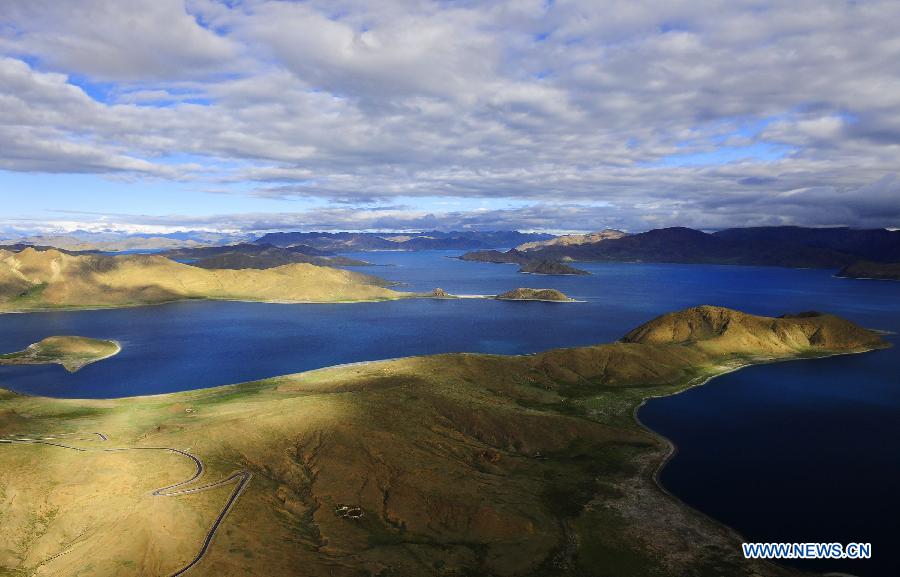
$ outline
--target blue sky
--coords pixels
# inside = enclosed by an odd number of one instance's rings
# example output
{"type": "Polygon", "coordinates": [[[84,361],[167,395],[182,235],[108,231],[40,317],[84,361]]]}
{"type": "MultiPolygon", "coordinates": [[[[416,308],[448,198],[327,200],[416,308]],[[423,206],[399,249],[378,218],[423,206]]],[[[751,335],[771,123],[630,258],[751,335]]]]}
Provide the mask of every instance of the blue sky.
{"type": "Polygon", "coordinates": [[[897,171],[900,161],[900,47],[891,41],[900,10],[896,2],[825,3],[802,0],[789,3],[697,1],[516,1],[491,3],[312,1],[137,0],[128,4],[106,0],[58,3],[47,0],[8,0],[0,17],[0,169],[0,236],[89,228],[131,231],[197,228],[255,231],[320,228],[348,230],[376,227],[507,228],[584,231],[613,227],[634,231],[673,224],[709,229],[757,224],[900,226],[897,171]]]}

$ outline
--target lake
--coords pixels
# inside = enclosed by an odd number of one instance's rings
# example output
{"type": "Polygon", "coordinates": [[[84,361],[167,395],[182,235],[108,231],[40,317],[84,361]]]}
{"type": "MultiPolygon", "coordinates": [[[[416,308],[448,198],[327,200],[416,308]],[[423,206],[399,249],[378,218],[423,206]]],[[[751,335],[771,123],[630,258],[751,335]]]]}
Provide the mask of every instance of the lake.
{"type": "MultiPolygon", "coordinates": [[[[515,354],[612,341],[658,314],[700,304],[714,304],[766,315],[812,310],[836,313],[868,327],[900,332],[900,283],[832,278],[833,271],[727,266],[646,264],[578,264],[592,276],[547,277],[519,274],[516,266],[464,262],[451,258],[459,251],[349,253],[374,265],[353,268],[405,284],[400,290],[429,291],[437,286],[455,294],[496,294],[516,287],[557,288],[582,303],[505,302],[490,300],[414,300],[378,303],[298,305],[219,302],[189,302],[125,309],[0,315],[0,352],[16,351],[49,335],[70,334],[119,340],[123,352],[71,375],[59,366],[0,367],[0,386],[25,393],[59,397],[100,398],[162,393],[234,383],[337,364],[412,355],[462,351],[515,354]]],[[[874,560],[803,563],[803,567],[874,577],[899,575],[895,544],[900,536],[900,491],[900,347],[868,354],[751,367],[676,396],[652,400],[639,411],[642,421],[677,444],[678,452],[661,473],[661,483],[682,500],[737,529],[751,541],[872,541],[874,560]]]]}

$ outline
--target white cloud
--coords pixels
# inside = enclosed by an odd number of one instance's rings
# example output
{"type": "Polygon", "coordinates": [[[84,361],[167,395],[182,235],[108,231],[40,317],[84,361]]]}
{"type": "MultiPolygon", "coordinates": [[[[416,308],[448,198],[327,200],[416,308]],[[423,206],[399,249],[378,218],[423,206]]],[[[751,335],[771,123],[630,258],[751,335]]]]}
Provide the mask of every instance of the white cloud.
{"type": "MultiPolygon", "coordinates": [[[[662,222],[710,227],[772,221],[812,224],[898,225],[898,213],[889,203],[899,189],[893,176],[900,162],[900,43],[894,40],[900,7],[896,2],[828,3],[806,0],[789,3],[590,1],[459,3],[401,0],[218,3],[212,0],[148,0],[139,4],[97,0],[67,3],[11,0],[4,8],[0,36],[0,168],[19,171],[127,173],[136,177],[194,181],[202,189],[254,183],[250,193],[265,198],[320,197],[348,203],[396,197],[501,198],[580,207],[605,203],[622,227],[662,222]],[[105,98],[92,92],[100,82],[105,98]],[[735,146],[744,152],[722,156],[735,146]]],[[[524,226],[536,218],[556,219],[552,228],[581,228],[558,220],[599,214],[543,210],[515,216],[524,226]]],[[[464,223],[468,217],[447,214],[446,221],[464,223]]]]}

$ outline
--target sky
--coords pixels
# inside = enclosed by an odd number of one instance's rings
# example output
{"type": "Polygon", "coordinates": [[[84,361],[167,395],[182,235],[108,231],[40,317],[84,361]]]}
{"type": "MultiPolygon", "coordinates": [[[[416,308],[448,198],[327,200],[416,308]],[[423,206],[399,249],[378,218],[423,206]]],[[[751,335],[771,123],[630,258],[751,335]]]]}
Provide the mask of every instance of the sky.
{"type": "Polygon", "coordinates": [[[668,225],[708,229],[759,225],[900,227],[900,3],[893,1],[523,0],[483,2],[410,0],[310,0],[303,2],[264,0],[3,0],[0,20],[0,235],[92,229],[156,232],[193,229],[225,231],[495,229],[582,231],[616,228],[634,232],[668,225]]]}

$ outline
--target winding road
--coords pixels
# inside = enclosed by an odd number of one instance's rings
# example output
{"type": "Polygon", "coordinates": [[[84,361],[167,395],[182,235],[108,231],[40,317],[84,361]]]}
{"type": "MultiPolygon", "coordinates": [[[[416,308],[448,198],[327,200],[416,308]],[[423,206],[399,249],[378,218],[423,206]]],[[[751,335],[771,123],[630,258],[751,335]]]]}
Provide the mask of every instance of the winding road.
{"type": "Polygon", "coordinates": [[[181,488],[196,481],[204,472],[203,462],[196,456],[185,451],[170,447],[134,447],[88,448],[73,446],[64,443],[75,441],[94,441],[99,440],[105,442],[109,440],[105,433],[95,432],[80,437],[83,433],[65,433],[49,436],[13,435],[8,438],[0,438],[0,443],[9,444],[41,444],[83,452],[117,452],[147,450],[165,451],[178,454],[191,460],[195,465],[195,473],[188,479],[154,490],[151,495],[161,497],[174,497],[208,490],[236,482],[236,486],[209,529],[201,546],[196,555],[186,564],[167,577],[176,577],[183,575],[200,562],[208,551],[215,535],[225,518],[253,476],[248,470],[239,470],[218,481],[191,488],[181,488]]]}

